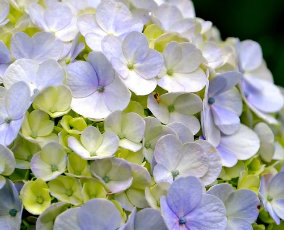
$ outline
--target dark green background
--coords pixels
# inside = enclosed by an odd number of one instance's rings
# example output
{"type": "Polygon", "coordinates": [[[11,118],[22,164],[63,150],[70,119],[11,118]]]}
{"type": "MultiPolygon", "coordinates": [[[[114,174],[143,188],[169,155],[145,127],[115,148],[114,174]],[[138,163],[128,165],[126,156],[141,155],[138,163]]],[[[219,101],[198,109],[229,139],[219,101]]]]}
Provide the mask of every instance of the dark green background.
{"type": "Polygon", "coordinates": [[[225,39],[228,37],[238,37],[242,40],[249,39],[259,42],[262,47],[265,60],[275,79],[275,83],[284,87],[284,0],[192,0],[195,6],[197,16],[210,21],[220,30],[222,38],[225,39]]]}

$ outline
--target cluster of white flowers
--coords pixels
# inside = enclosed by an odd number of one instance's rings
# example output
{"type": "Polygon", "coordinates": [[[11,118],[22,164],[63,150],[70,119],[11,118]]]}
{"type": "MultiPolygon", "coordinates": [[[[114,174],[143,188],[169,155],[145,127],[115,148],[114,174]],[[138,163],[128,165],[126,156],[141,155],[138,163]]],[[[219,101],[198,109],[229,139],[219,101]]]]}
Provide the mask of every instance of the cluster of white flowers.
{"type": "Polygon", "coordinates": [[[252,40],[241,41],[236,38],[221,40],[218,29],[210,22],[197,17],[191,0],[0,0],[0,230],[67,230],[180,230],[184,229],[205,230],[276,230],[284,228],[284,125],[284,91],[273,83],[273,78],[264,61],[260,45],[252,40]]]}

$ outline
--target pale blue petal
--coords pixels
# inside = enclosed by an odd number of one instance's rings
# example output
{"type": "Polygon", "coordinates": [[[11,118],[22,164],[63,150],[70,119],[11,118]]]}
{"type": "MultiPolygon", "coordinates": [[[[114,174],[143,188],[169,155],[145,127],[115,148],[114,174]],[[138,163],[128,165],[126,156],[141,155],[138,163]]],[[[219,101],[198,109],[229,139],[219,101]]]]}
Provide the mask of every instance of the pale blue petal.
{"type": "Polygon", "coordinates": [[[240,120],[238,116],[235,113],[216,105],[212,105],[211,108],[212,113],[214,118],[214,122],[216,126],[220,129],[221,132],[227,135],[230,135],[236,133],[240,126],[240,120]]]}
{"type": "Polygon", "coordinates": [[[69,65],[66,69],[67,75],[67,86],[71,89],[73,97],[79,98],[81,97],[83,98],[88,96],[92,94],[97,90],[98,82],[97,75],[95,71],[91,65],[89,63],[81,61],[79,61],[69,65]]]}
{"type": "Polygon", "coordinates": [[[117,229],[120,225],[121,219],[121,215],[119,211],[118,211],[113,203],[105,199],[92,199],[83,205],[80,209],[78,213],[78,222],[81,229],[93,229],[95,225],[96,229],[104,230],[113,230],[117,229]]]}
{"type": "MultiPolygon", "coordinates": [[[[187,215],[194,215],[198,209],[203,209],[203,216],[206,215],[209,210],[205,210],[202,203],[204,199],[202,191],[202,185],[199,179],[193,176],[189,176],[184,178],[179,178],[173,182],[167,193],[167,204],[175,214],[179,217],[183,217],[187,215]]],[[[214,202],[217,205],[216,210],[217,211],[219,207],[218,202],[214,202]]],[[[220,202],[222,201],[217,200],[220,202]]],[[[225,214],[225,209],[224,212],[225,214]]],[[[197,218],[198,219],[201,217],[197,218]]]]}
{"type": "Polygon", "coordinates": [[[40,90],[50,86],[57,86],[63,84],[64,76],[63,70],[61,66],[54,60],[46,60],[40,65],[37,74],[36,83],[36,87],[40,90]]]}
{"type": "Polygon", "coordinates": [[[167,230],[167,228],[163,219],[160,212],[157,210],[150,208],[145,208],[137,213],[135,219],[135,230],[158,230],[167,230]]]}
{"type": "Polygon", "coordinates": [[[178,216],[172,211],[172,209],[168,206],[165,195],[164,197],[163,195],[160,200],[161,210],[164,220],[168,228],[168,229],[175,230],[180,230],[179,220],[178,216]]]}
{"type": "MultiPolygon", "coordinates": [[[[11,56],[9,50],[5,44],[0,40],[0,64],[9,64],[7,63],[11,62],[11,56]]],[[[1,72],[0,74],[1,76],[1,72]]]]}
{"type": "Polygon", "coordinates": [[[141,62],[147,57],[149,49],[149,46],[148,41],[145,35],[138,32],[133,32],[128,35],[127,35],[122,44],[122,50],[126,59],[129,63],[135,64],[141,62]]]}
{"type": "Polygon", "coordinates": [[[32,59],[33,55],[33,42],[31,38],[25,33],[21,32],[18,32],[12,36],[10,45],[11,49],[11,53],[12,55],[15,59],[19,59],[23,58],[32,59]]]}
{"type": "Polygon", "coordinates": [[[216,76],[211,80],[209,84],[209,88],[208,93],[209,97],[213,97],[225,92],[226,91],[230,89],[234,86],[239,83],[242,77],[242,76],[239,72],[233,71],[229,72],[227,72],[220,74],[216,76]]]}
{"type": "Polygon", "coordinates": [[[60,3],[57,3],[53,4],[46,9],[44,16],[44,18],[48,27],[50,31],[55,32],[56,32],[63,29],[64,28],[69,25],[72,19],[72,16],[70,8],[60,3]]]}
{"type": "Polygon", "coordinates": [[[20,81],[21,82],[16,83],[13,85],[11,87],[7,92],[5,99],[6,108],[9,116],[12,120],[17,120],[22,118],[26,112],[30,105],[30,90],[28,85],[24,82],[20,81]]]}
{"type": "Polygon", "coordinates": [[[99,52],[90,52],[88,56],[87,62],[91,64],[95,71],[97,75],[98,79],[98,86],[107,86],[113,82],[115,78],[115,72],[111,65],[111,64],[103,53],[99,52]]]}
{"type": "Polygon", "coordinates": [[[213,230],[218,230],[225,229],[227,224],[226,211],[225,207],[221,200],[218,198],[212,195],[207,194],[202,196],[200,203],[186,216],[187,221],[186,225],[189,229],[208,230],[208,229],[213,230]]]}
{"type": "Polygon", "coordinates": [[[150,49],[149,49],[148,53],[144,60],[134,65],[134,68],[137,73],[142,77],[145,79],[151,79],[157,76],[160,72],[164,63],[163,60],[162,55],[158,52],[154,50],[150,49]]]}

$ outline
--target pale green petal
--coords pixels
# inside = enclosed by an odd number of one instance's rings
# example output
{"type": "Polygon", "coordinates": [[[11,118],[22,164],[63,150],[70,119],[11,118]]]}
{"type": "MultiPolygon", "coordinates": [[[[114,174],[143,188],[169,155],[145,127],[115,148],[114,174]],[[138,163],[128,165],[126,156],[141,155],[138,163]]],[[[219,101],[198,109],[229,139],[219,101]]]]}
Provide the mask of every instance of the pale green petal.
{"type": "Polygon", "coordinates": [[[67,210],[70,205],[70,204],[63,202],[57,202],[59,203],[55,203],[50,206],[37,218],[36,227],[37,229],[44,230],[53,230],[54,222],[58,215],[59,215],[62,213],[67,210]]]}
{"type": "Polygon", "coordinates": [[[0,174],[7,176],[13,173],[14,170],[16,166],[16,161],[15,159],[12,151],[6,147],[0,144],[0,158],[2,163],[3,161],[2,168],[0,165],[0,169],[1,173],[0,174]]]}
{"type": "Polygon", "coordinates": [[[57,178],[53,180],[48,183],[51,195],[62,201],[73,204],[74,205],[78,205],[82,203],[82,193],[81,195],[82,188],[80,183],[79,180],[73,177],[63,176],[58,176],[57,178]]]}

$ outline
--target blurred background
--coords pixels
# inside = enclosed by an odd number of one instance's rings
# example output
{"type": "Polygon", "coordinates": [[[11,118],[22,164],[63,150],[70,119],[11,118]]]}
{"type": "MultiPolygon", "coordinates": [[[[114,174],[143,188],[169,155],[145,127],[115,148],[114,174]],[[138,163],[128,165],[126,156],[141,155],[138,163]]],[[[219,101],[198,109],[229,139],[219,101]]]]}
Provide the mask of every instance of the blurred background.
{"type": "Polygon", "coordinates": [[[192,0],[195,6],[196,13],[197,17],[200,17],[206,20],[212,21],[215,26],[219,29],[223,40],[229,37],[238,37],[242,40],[250,39],[258,42],[262,46],[264,58],[274,77],[275,83],[284,87],[284,0],[203,0],[192,0]]]}

